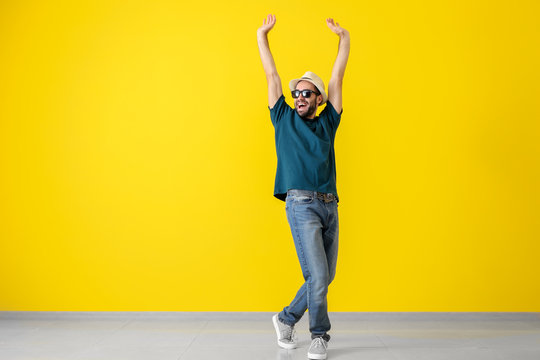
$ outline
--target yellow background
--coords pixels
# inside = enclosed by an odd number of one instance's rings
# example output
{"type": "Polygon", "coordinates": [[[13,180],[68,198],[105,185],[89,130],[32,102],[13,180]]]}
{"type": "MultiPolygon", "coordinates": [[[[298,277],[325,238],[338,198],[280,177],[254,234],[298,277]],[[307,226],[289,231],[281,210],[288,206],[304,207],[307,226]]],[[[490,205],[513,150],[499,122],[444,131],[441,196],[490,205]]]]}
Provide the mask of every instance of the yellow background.
{"type": "Polygon", "coordinates": [[[277,24],[268,37],[290,105],[287,81],[311,69],[328,82],[339,39],[326,26],[325,19],[332,16],[351,33],[351,51],[344,84],[344,111],[336,142],[340,220],[340,248],[337,275],[329,293],[330,311],[540,311],[540,26],[538,1],[290,1],[280,0],[260,5],[252,1],[13,1],[0,2],[0,310],[141,311],[277,311],[291,300],[302,279],[282,202],[272,197],[276,162],[273,131],[267,107],[266,81],[257,49],[256,30],[268,12],[277,14],[277,24]]]}

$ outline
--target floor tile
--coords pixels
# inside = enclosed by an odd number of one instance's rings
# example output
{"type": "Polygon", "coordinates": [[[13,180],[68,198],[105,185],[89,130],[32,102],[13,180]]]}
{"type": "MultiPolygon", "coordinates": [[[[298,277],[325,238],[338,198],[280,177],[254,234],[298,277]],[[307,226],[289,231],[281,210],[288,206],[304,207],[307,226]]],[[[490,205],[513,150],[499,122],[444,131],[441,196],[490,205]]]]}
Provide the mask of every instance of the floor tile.
{"type": "Polygon", "coordinates": [[[478,348],[399,348],[389,348],[389,350],[394,356],[396,360],[499,360],[496,352],[492,349],[478,348]]]}
{"type": "Polygon", "coordinates": [[[71,359],[76,360],[143,360],[148,359],[171,360],[178,360],[182,355],[186,351],[187,347],[160,347],[138,346],[127,346],[123,347],[119,346],[96,346],[80,352],[71,359]]]}

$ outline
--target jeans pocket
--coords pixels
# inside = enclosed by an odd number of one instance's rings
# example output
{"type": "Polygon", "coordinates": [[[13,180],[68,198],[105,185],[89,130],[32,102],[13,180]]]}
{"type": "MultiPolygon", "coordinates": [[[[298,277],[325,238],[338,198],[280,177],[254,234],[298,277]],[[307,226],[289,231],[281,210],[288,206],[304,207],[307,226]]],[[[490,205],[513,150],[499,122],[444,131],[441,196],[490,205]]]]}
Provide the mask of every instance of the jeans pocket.
{"type": "Polygon", "coordinates": [[[295,204],[309,204],[313,202],[313,196],[297,195],[290,195],[286,198],[289,199],[290,197],[290,201],[295,204]]]}

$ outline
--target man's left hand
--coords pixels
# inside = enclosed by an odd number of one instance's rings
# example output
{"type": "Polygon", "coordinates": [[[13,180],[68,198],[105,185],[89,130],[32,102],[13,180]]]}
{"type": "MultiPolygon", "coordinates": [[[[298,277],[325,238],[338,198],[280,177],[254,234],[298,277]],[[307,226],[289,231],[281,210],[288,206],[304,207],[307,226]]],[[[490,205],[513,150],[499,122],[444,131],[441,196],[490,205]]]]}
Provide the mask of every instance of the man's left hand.
{"type": "Polygon", "coordinates": [[[342,36],[349,32],[348,31],[340,26],[339,23],[333,21],[335,20],[331,18],[329,18],[326,20],[329,28],[335,33],[341,37],[342,36]]]}

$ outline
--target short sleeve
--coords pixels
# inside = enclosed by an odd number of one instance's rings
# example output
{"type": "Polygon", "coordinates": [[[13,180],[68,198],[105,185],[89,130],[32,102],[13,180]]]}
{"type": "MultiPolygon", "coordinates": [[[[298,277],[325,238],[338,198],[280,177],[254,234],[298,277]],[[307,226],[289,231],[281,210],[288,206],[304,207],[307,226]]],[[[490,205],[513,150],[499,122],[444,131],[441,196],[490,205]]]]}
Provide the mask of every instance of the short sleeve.
{"type": "Polygon", "coordinates": [[[343,112],[343,108],[340,114],[339,112],[339,115],[333,106],[328,100],[326,106],[323,110],[319,116],[325,118],[328,122],[332,129],[334,133],[336,132],[341,120],[341,115],[343,112]]]}
{"type": "Polygon", "coordinates": [[[285,116],[293,109],[285,102],[285,98],[282,94],[279,99],[277,101],[272,108],[268,107],[270,111],[270,115],[272,123],[274,126],[285,116]]]}

